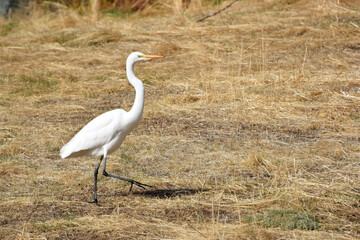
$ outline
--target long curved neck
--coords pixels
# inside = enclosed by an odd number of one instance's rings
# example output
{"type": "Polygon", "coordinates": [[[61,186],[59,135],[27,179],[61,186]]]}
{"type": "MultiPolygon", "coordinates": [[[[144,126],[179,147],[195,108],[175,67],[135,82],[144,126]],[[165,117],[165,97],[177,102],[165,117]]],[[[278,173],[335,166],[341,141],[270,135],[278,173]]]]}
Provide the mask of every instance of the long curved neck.
{"type": "Polygon", "coordinates": [[[133,87],[135,88],[136,94],[134,103],[129,113],[134,121],[139,121],[142,115],[144,106],[144,101],[145,93],[143,83],[135,76],[134,71],[134,62],[128,61],[127,60],[126,68],[127,76],[128,80],[133,87]]]}

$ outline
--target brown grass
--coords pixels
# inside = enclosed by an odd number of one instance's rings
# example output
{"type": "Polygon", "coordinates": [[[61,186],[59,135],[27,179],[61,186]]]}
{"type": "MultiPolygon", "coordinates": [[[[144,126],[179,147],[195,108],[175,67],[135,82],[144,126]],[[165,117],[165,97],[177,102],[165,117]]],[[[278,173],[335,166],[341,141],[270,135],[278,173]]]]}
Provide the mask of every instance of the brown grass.
{"type": "Polygon", "coordinates": [[[203,4],[200,11],[190,8],[184,12],[174,9],[168,14],[175,1],[164,2],[161,8],[138,13],[124,19],[105,16],[94,24],[89,16],[80,16],[70,9],[54,13],[45,13],[38,9],[28,16],[1,22],[0,57],[0,239],[331,239],[358,239],[360,235],[360,107],[360,7],[357,1],[287,1],[241,1],[226,11],[199,24],[195,20],[222,7],[203,4]],[[87,122],[103,112],[116,108],[130,109],[135,93],[125,78],[125,58],[134,50],[146,53],[166,55],[166,59],[136,65],[136,73],[146,86],[146,103],[143,118],[138,128],[127,137],[120,150],[109,156],[108,172],[142,181],[155,187],[146,191],[136,188],[132,194],[127,194],[128,184],[100,176],[99,189],[100,207],[84,202],[92,199],[93,190],[93,171],[98,159],[91,157],[64,160],[59,157],[59,149],[87,122]],[[275,209],[315,215],[321,226],[311,231],[267,226],[248,219],[275,209]]]}

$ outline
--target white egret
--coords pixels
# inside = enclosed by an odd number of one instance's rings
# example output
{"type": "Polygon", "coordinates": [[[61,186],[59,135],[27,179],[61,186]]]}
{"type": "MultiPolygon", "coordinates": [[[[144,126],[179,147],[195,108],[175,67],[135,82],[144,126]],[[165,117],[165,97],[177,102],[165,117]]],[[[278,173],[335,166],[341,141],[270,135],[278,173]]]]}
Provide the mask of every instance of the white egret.
{"type": "Polygon", "coordinates": [[[128,133],[134,129],[138,125],[143,113],[145,91],[142,81],[137,78],[134,73],[134,64],[139,61],[145,61],[160,58],[164,56],[148,55],[138,52],[133,52],[128,57],[126,63],[126,69],[127,77],[131,85],[135,88],[136,94],[134,103],[130,111],[128,112],[122,109],[118,109],[106,112],[97,117],[91,121],[85,126],[66,144],[60,149],[60,154],[61,158],[87,156],[101,156],[99,162],[96,167],[94,173],[94,201],[90,202],[98,204],[97,193],[97,180],[98,170],[101,164],[102,160],[104,160],[103,169],[103,175],[109,177],[120,179],[131,183],[130,190],[131,191],[134,184],[144,189],[151,186],[133,180],[106,173],[106,167],[107,155],[118,149],[128,133]]]}

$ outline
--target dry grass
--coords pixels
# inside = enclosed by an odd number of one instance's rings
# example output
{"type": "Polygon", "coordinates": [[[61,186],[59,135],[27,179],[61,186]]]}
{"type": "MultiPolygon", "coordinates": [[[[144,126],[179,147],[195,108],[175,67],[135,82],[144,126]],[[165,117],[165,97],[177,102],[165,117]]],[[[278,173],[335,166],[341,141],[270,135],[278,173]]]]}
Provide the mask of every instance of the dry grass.
{"type": "Polygon", "coordinates": [[[222,6],[204,6],[198,11],[191,7],[183,13],[174,8],[171,15],[166,14],[177,2],[165,2],[161,9],[152,9],[124,18],[105,17],[93,24],[90,17],[80,16],[68,10],[55,13],[36,11],[30,16],[1,22],[0,63],[0,239],[285,239],[356,239],[360,237],[360,107],[360,7],[357,1],[309,1],[246,1],[236,4],[225,12],[198,24],[194,20],[222,6]],[[146,53],[167,55],[166,59],[137,65],[136,73],[146,86],[146,104],[143,119],[137,130],[127,137],[120,150],[109,156],[108,172],[136,179],[156,187],[147,191],[136,188],[132,194],[127,194],[128,184],[100,176],[99,191],[100,207],[86,203],[93,195],[93,171],[97,162],[96,158],[60,159],[59,150],[84,124],[102,112],[116,108],[130,109],[135,93],[125,78],[125,58],[134,50],[146,53]],[[291,223],[277,224],[270,221],[275,209],[277,214],[290,212],[297,218],[306,216],[317,221],[313,228],[288,228],[291,223]]]}

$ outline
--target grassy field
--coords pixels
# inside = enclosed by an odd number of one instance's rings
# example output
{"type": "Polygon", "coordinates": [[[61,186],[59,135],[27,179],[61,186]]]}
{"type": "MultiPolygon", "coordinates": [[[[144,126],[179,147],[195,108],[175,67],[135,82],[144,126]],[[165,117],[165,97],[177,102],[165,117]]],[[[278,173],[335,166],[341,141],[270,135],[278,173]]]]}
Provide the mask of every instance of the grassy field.
{"type": "Polygon", "coordinates": [[[360,7],[359,1],[299,0],[257,1],[243,0],[225,11],[200,23],[196,20],[225,6],[228,2],[213,5],[194,0],[184,12],[177,2],[166,2],[134,14],[105,14],[98,22],[91,22],[91,16],[77,14],[72,9],[49,13],[37,8],[29,15],[0,21],[0,239],[356,239],[360,238],[360,7]],[[109,156],[107,172],[141,181],[155,187],[145,190],[136,188],[128,195],[129,183],[99,176],[99,206],[87,203],[93,196],[93,172],[98,160],[95,156],[61,160],[59,153],[61,147],[90,120],[103,112],[117,108],[130,109],[134,99],[134,89],[126,80],[125,59],[133,50],[149,54],[165,55],[166,59],[136,64],[135,73],[144,81],[146,93],[144,114],[139,127],[128,136],[119,150],[109,156]]]}

